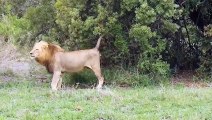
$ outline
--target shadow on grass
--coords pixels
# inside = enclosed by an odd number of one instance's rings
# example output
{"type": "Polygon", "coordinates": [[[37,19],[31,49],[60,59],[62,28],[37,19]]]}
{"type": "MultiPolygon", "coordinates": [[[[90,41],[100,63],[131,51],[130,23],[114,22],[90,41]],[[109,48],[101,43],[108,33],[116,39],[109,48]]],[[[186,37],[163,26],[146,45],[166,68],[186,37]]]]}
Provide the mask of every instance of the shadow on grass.
{"type": "MultiPolygon", "coordinates": [[[[111,69],[106,68],[102,69],[102,75],[104,76],[105,82],[104,80],[104,85],[116,86],[123,87],[143,87],[154,86],[158,86],[162,84],[164,85],[168,85],[170,82],[170,78],[168,75],[166,76],[157,75],[153,74],[140,74],[135,70],[112,69],[111,69]]],[[[88,69],[86,69],[79,73],[65,73],[65,75],[63,77],[63,85],[66,86],[71,86],[75,88],[94,88],[98,83],[98,81],[92,70],[88,69]]]]}
{"type": "MultiPolygon", "coordinates": [[[[102,76],[103,74],[105,80],[103,88],[108,87],[106,86],[131,87],[151,87],[163,85],[168,85],[171,83],[169,77],[152,74],[139,74],[136,70],[130,69],[132,70],[116,69],[103,68],[102,71],[102,76]]],[[[76,73],[65,73],[63,76],[63,88],[88,89],[94,89],[98,83],[98,81],[92,70],[88,69],[84,69],[82,72],[76,73]]],[[[11,78],[14,80],[10,81],[3,81],[0,85],[0,89],[2,88],[9,87],[7,88],[16,87],[24,87],[39,86],[46,87],[50,88],[51,80],[51,76],[43,78],[46,80],[44,80],[40,78],[31,77],[33,78],[21,78],[15,77],[11,78]],[[22,82],[25,81],[27,82],[22,82]]]]}

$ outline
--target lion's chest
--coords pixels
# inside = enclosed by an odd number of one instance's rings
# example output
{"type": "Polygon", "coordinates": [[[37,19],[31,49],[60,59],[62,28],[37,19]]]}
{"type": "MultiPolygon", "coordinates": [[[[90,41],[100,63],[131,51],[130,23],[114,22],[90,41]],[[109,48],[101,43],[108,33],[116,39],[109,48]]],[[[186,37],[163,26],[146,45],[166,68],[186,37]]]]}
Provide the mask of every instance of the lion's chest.
{"type": "Polygon", "coordinates": [[[54,66],[52,64],[48,64],[47,66],[46,64],[46,68],[49,73],[53,73],[54,69],[54,66]]]}

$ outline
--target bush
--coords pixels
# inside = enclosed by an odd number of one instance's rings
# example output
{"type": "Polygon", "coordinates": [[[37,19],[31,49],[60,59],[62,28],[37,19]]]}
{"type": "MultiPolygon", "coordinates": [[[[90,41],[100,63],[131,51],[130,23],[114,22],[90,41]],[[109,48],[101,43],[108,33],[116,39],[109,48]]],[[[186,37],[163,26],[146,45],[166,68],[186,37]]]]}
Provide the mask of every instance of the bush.
{"type": "Polygon", "coordinates": [[[199,2],[201,1],[189,1],[181,3],[173,0],[118,0],[113,1],[79,0],[59,0],[55,1],[49,0],[30,1],[26,0],[17,0],[15,1],[9,0],[7,1],[1,1],[2,6],[0,13],[4,16],[0,18],[0,34],[7,36],[16,42],[24,44],[28,43],[31,45],[37,40],[44,40],[58,43],[67,50],[85,49],[94,47],[99,36],[104,34],[104,39],[101,43],[100,49],[102,56],[101,60],[104,67],[109,67],[120,66],[126,69],[130,67],[137,69],[139,74],[153,74],[156,76],[167,76],[169,73],[169,69],[178,68],[175,70],[195,70],[201,67],[202,72],[206,72],[211,73],[211,64],[209,59],[212,53],[211,40],[210,10],[211,6],[209,1],[199,2]],[[205,26],[199,26],[201,20],[207,23],[205,26]],[[198,13],[200,21],[196,20],[194,13],[198,13]]]}
{"type": "MultiPolygon", "coordinates": [[[[11,42],[16,43],[23,37],[28,34],[29,26],[29,21],[24,18],[17,18],[17,16],[8,15],[6,16],[3,15],[2,19],[0,19],[0,35],[8,37],[11,41],[11,42]]],[[[25,41],[26,43],[26,39],[22,39],[25,41]]]]}

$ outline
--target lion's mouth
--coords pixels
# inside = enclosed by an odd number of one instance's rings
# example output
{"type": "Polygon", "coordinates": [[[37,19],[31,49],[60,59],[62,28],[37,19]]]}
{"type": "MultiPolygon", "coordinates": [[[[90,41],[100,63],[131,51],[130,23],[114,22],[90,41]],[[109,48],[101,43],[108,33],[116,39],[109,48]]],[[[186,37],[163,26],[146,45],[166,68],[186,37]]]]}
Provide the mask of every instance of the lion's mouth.
{"type": "Polygon", "coordinates": [[[36,57],[33,55],[31,55],[30,58],[33,59],[36,57]]]}

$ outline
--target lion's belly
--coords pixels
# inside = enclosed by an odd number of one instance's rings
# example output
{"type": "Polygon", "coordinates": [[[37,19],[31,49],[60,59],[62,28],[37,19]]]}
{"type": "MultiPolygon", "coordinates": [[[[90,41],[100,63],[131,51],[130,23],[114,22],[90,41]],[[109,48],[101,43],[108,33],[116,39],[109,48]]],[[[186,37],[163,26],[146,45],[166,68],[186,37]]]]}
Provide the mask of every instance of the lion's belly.
{"type": "Polygon", "coordinates": [[[82,70],[83,70],[84,67],[80,66],[69,66],[71,65],[63,67],[62,71],[65,72],[78,72],[82,70]]]}
{"type": "Polygon", "coordinates": [[[85,65],[85,61],[80,60],[82,61],[75,59],[69,59],[71,58],[62,60],[61,59],[62,71],[67,72],[77,72],[81,71],[84,67],[85,65]]]}

